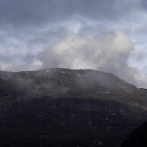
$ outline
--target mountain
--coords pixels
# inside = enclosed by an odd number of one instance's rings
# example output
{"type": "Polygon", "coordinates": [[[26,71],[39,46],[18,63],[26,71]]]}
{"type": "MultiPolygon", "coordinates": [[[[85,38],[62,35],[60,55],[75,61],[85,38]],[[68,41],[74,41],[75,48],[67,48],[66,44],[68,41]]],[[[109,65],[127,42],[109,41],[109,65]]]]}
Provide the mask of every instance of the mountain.
{"type": "Polygon", "coordinates": [[[147,122],[145,122],[132,132],[129,138],[130,139],[128,139],[122,143],[122,147],[146,147],[147,145],[147,122]]]}
{"type": "Polygon", "coordinates": [[[0,71],[0,143],[2,147],[9,146],[15,147],[28,146],[34,146],[66,147],[68,146],[75,147],[79,146],[84,147],[96,147],[100,146],[107,147],[116,147],[120,146],[122,141],[127,139],[132,131],[147,119],[147,89],[140,89],[129,83],[110,73],[106,73],[101,71],[87,70],[76,70],[55,68],[53,69],[49,69],[33,71],[8,72],[4,71],[0,71]]]}

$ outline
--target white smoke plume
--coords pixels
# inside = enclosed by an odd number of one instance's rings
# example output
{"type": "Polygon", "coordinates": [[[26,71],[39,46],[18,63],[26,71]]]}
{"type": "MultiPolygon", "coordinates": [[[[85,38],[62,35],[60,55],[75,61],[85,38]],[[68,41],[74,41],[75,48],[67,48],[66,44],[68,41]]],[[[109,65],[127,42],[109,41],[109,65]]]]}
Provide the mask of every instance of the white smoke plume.
{"type": "Polygon", "coordinates": [[[134,84],[139,87],[147,87],[147,82],[144,82],[147,78],[145,75],[141,75],[137,69],[128,65],[128,60],[130,56],[130,52],[134,50],[134,46],[133,42],[126,37],[122,32],[106,32],[98,36],[90,35],[89,36],[75,35],[76,34],[69,35],[63,38],[54,44],[50,47],[46,48],[40,55],[39,58],[42,63],[42,68],[54,68],[56,67],[61,68],[82,69],[91,69],[103,71],[112,73],[118,76],[123,79],[127,82],[134,84]]]}

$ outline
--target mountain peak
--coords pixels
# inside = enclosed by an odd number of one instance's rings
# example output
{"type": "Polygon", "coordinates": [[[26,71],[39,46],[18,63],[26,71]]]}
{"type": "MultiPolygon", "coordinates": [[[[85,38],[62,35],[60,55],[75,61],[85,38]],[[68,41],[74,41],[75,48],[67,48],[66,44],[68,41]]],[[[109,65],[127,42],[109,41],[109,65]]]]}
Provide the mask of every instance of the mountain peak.
{"type": "Polygon", "coordinates": [[[10,146],[8,142],[4,139],[6,134],[12,140],[12,144],[16,142],[21,146],[22,142],[27,142],[27,146],[33,138],[33,143],[47,141],[49,146],[55,145],[55,143],[60,143],[56,146],[72,146],[96,146],[101,146],[102,143],[104,147],[114,147],[113,143],[117,145],[135,128],[147,118],[147,107],[146,105],[147,101],[146,97],[147,95],[147,91],[143,89],[139,89],[135,86],[126,82],[113,74],[88,69],[80,70],[57,68],[49,68],[43,70],[12,72],[0,71],[0,118],[1,130],[5,130],[5,134],[2,137],[2,144],[5,146],[10,146]],[[32,132],[31,139],[25,133],[29,131],[32,132]],[[22,140],[17,139],[20,135],[21,134],[22,140]],[[36,134],[39,134],[38,138],[36,140],[36,134]],[[75,140],[79,143],[74,144],[75,140]],[[67,137],[70,142],[67,143],[67,137]],[[58,140],[54,140],[56,136],[58,140]],[[58,129],[53,130],[53,127],[58,129]]]}
{"type": "MultiPolygon", "coordinates": [[[[86,91],[88,90],[93,96],[97,93],[106,93],[122,91],[125,92],[130,92],[135,89],[138,89],[134,85],[127,83],[123,80],[116,76],[110,73],[106,73],[101,71],[97,71],[88,69],[81,69],[77,70],[60,68],[50,68],[48,69],[32,71],[9,72],[0,72],[0,78],[4,80],[9,82],[10,81],[15,84],[20,86],[18,87],[22,88],[26,88],[28,93],[34,92],[32,93],[36,93],[35,98],[38,94],[38,96],[44,95],[45,92],[48,95],[54,95],[54,93],[58,93],[63,94],[63,96],[67,95],[69,96],[70,91],[76,91],[76,93],[82,93],[82,91],[86,91]]],[[[85,96],[87,95],[82,95],[85,96]]]]}
{"type": "Polygon", "coordinates": [[[143,94],[147,94],[145,90],[138,89],[136,86],[126,82],[118,77],[110,73],[88,69],[77,69],[79,70],[60,68],[49,68],[47,69],[32,71],[8,72],[2,71],[0,73],[0,78],[4,80],[6,82],[8,82],[19,87],[19,90],[24,92],[26,94],[33,98],[34,97],[41,97],[45,95],[47,96],[51,96],[55,98],[62,97],[75,98],[73,97],[82,98],[91,98],[98,99],[101,97],[104,99],[116,99],[113,95],[118,95],[124,97],[122,98],[117,98],[117,100],[118,101],[122,101],[126,103],[129,101],[131,104],[131,97],[129,100],[125,98],[129,96],[132,97],[137,97],[143,94]]]}

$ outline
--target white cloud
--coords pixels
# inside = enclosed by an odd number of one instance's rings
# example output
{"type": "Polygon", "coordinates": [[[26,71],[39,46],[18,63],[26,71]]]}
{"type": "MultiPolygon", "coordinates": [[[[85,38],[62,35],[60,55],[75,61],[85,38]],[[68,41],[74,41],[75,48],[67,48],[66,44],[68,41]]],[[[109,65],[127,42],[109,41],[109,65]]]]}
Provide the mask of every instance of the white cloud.
{"type": "Polygon", "coordinates": [[[146,59],[147,55],[147,51],[140,49],[135,49],[132,53],[131,51],[131,55],[129,59],[129,64],[130,66],[138,68],[140,71],[145,67],[147,62],[147,57],[146,59]]]}
{"type": "Polygon", "coordinates": [[[42,62],[41,64],[40,60],[35,60],[29,64],[25,63],[10,62],[0,62],[0,64],[1,70],[6,71],[19,71],[17,70],[22,71],[31,70],[29,71],[40,69],[42,66],[42,62]]]}
{"type": "Polygon", "coordinates": [[[147,29],[147,2],[143,0],[96,0],[91,2],[88,0],[72,0],[74,1],[62,0],[58,1],[52,0],[48,1],[44,0],[40,1],[28,0],[14,1],[16,2],[0,0],[0,43],[0,61],[1,63],[0,70],[11,70],[15,71],[24,70],[37,69],[41,67],[56,67],[79,68],[89,68],[107,71],[115,74],[126,80],[136,84],[136,80],[140,78],[138,69],[145,74],[147,62],[146,57],[144,53],[147,46],[146,42],[147,38],[146,35],[147,29]],[[40,59],[43,65],[37,60],[38,53],[47,47],[49,45],[49,48],[44,50],[40,59]],[[114,31],[102,35],[98,35],[104,31],[114,31]],[[126,38],[129,37],[135,44],[135,51],[133,43],[126,38]],[[143,58],[138,61],[138,57],[142,54],[143,58]],[[72,33],[77,34],[77,35],[68,35],[72,33]],[[83,36],[78,35],[79,34],[83,34],[83,36]]]}
{"type": "Polygon", "coordinates": [[[120,77],[128,82],[132,83],[140,87],[145,86],[147,87],[147,82],[144,82],[144,79],[147,79],[147,76],[143,75],[140,74],[138,69],[134,67],[129,66],[128,61],[130,54],[134,49],[134,44],[121,32],[105,32],[99,36],[89,35],[90,36],[74,35],[76,34],[69,35],[63,38],[51,46],[47,48],[40,54],[39,58],[42,63],[42,68],[52,68],[56,67],[61,68],[82,69],[91,69],[100,70],[112,73],[120,77]]]}

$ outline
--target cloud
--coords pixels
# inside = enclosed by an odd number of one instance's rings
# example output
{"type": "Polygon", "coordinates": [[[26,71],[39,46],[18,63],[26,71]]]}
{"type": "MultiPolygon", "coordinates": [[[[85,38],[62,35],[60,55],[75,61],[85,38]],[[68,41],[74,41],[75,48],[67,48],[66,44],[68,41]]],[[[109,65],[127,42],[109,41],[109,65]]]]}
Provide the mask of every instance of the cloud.
{"type": "Polygon", "coordinates": [[[128,15],[129,16],[133,14],[136,15],[136,13],[142,12],[141,9],[142,11],[141,3],[137,0],[130,0],[132,1],[126,0],[119,1],[117,0],[91,0],[93,1],[85,0],[52,0],[16,0],[10,1],[0,0],[0,25],[4,27],[8,27],[26,29],[25,27],[33,27],[35,28],[42,27],[47,24],[50,24],[68,21],[78,19],[76,18],[81,17],[94,21],[102,21],[113,22],[126,19],[126,18],[129,19],[128,15]]]}
{"type": "MultiPolygon", "coordinates": [[[[143,72],[141,73],[147,74],[147,65],[143,67],[141,71],[143,72]]],[[[147,81],[147,80],[146,79],[146,81],[147,81]]]]}
{"type": "Polygon", "coordinates": [[[146,56],[147,58],[147,51],[146,51],[142,49],[135,49],[132,53],[131,51],[131,55],[129,59],[129,65],[133,67],[133,66],[137,68],[143,73],[145,72],[145,69],[144,69],[147,65],[146,66],[147,60],[146,56]],[[146,64],[141,64],[144,63],[146,64]]]}
{"type": "Polygon", "coordinates": [[[0,53],[0,70],[7,71],[13,71],[28,70],[32,70],[39,69],[40,65],[40,61],[36,59],[36,53],[31,54],[33,53],[26,51],[28,50],[22,50],[18,51],[14,46],[9,46],[1,48],[0,53]]]}
{"type": "Polygon", "coordinates": [[[10,22],[12,26],[14,24],[18,26],[19,25],[23,25],[23,23],[28,24],[39,25],[45,22],[62,21],[69,19],[77,15],[81,15],[84,17],[88,17],[92,19],[98,19],[98,18],[111,20],[112,19],[118,18],[118,13],[115,13],[116,11],[114,6],[117,1],[118,0],[95,0],[91,1],[87,0],[70,0],[72,1],[66,0],[48,0],[50,1],[42,0],[22,0],[18,0],[8,1],[0,0],[0,15],[1,23],[8,22],[10,22]]]}
{"type": "Polygon", "coordinates": [[[19,71],[17,70],[22,71],[28,71],[29,70],[30,71],[40,69],[42,67],[42,63],[38,60],[37,59],[35,60],[28,64],[29,63],[25,63],[13,62],[3,62],[5,61],[0,62],[0,64],[1,70],[6,71],[19,71]]]}
{"type": "Polygon", "coordinates": [[[127,81],[131,81],[133,83],[138,83],[136,79],[139,79],[140,75],[138,70],[144,73],[143,67],[147,65],[147,62],[144,57],[137,62],[137,58],[143,53],[136,52],[136,47],[145,50],[146,48],[146,25],[145,21],[147,18],[146,0],[91,0],[93,1],[85,0],[30,0],[0,0],[0,56],[1,70],[10,70],[17,71],[22,70],[39,69],[42,67],[58,67],[81,68],[91,68],[99,70],[103,70],[107,72],[111,72],[119,76],[127,81]],[[49,49],[45,49],[39,57],[41,62],[37,59],[38,53],[48,46],[49,49]],[[135,42],[135,51],[133,43],[126,38],[128,37],[135,42]],[[104,31],[109,31],[111,32],[99,35],[104,31]],[[69,35],[72,33],[78,35],[69,35]],[[48,53],[50,58],[48,59],[48,53]],[[142,70],[138,67],[142,67],[142,70]],[[47,55],[42,55],[46,53],[47,55]],[[135,74],[137,75],[135,79],[135,74]]]}
{"type": "MultiPolygon", "coordinates": [[[[42,63],[42,68],[51,68],[56,67],[61,68],[82,69],[92,69],[104,71],[112,73],[120,77],[128,82],[130,82],[138,86],[142,86],[140,80],[144,79],[146,77],[142,77],[137,69],[129,66],[127,62],[130,56],[131,51],[135,50],[134,49],[134,44],[121,32],[106,32],[98,36],[88,35],[90,36],[74,35],[76,34],[69,35],[63,38],[51,46],[47,48],[40,54],[39,58],[42,63]]],[[[146,85],[147,87],[147,82],[146,85]]]]}

